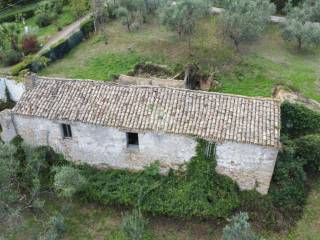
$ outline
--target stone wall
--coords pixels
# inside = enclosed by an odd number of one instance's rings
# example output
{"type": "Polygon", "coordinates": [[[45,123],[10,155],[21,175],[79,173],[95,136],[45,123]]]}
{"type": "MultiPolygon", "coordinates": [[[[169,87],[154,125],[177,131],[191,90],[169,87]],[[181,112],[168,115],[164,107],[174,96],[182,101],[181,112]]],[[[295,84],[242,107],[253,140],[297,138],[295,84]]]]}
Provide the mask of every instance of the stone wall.
{"type": "Polygon", "coordinates": [[[25,90],[25,88],[24,83],[17,82],[17,81],[8,77],[0,77],[0,100],[4,101],[8,100],[6,98],[6,94],[5,92],[6,88],[8,89],[10,97],[11,100],[15,102],[19,101],[21,97],[25,90]]]}
{"type": "Polygon", "coordinates": [[[139,148],[127,147],[127,139],[126,132],[111,128],[107,128],[88,124],[76,123],[71,124],[73,139],[64,139],[60,122],[22,116],[14,116],[14,122],[18,133],[26,142],[36,146],[45,145],[49,145],[56,151],[64,154],[65,158],[77,162],[83,162],[100,167],[123,168],[133,170],[140,170],[144,167],[156,161],[160,161],[162,173],[171,168],[176,169],[183,165],[195,155],[195,150],[197,143],[194,139],[182,136],[167,134],[145,133],[139,134],[139,148]]]}
{"type": "Polygon", "coordinates": [[[120,75],[116,81],[117,83],[127,85],[140,85],[151,86],[168,87],[181,88],[185,88],[185,82],[182,80],[167,79],[163,79],[151,77],[145,78],[128,76],[126,75],[120,75]]]}
{"type": "Polygon", "coordinates": [[[2,129],[0,136],[1,140],[2,140],[5,142],[9,142],[17,135],[14,124],[13,125],[11,110],[7,109],[0,112],[0,125],[2,129]]]}
{"type": "Polygon", "coordinates": [[[250,190],[254,189],[263,194],[267,194],[272,176],[278,153],[278,149],[256,145],[248,144],[243,144],[231,142],[225,142],[216,146],[217,163],[217,167],[216,169],[218,173],[229,176],[236,181],[242,190],[250,190]]]}
{"type": "MultiPolygon", "coordinates": [[[[66,122],[54,121],[38,118],[33,118],[25,116],[15,115],[12,122],[9,110],[0,114],[0,122],[4,129],[2,136],[4,141],[11,140],[17,133],[28,143],[35,146],[47,145],[52,147],[55,151],[63,154],[67,160],[80,163],[87,163],[102,168],[109,167],[118,169],[141,170],[145,167],[156,161],[160,161],[161,172],[164,173],[171,168],[176,169],[188,162],[196,153],[196,149],[197,141],[190,137],[171,134],[143,133],[139,133],[139,147],[128,147],[126,132],[116,129],[80,123],[70,123],[72,131],[72,139],[64,139],[61,124],[66,122]]],[[[227,175],[237,182],[241,190],[250,190],[254,189],[263,194],[267,194],[275,165],[278,152],[278,148],[266,147],[250,144],[244,144],[232,142],[225,142],[216,144],[216,152],[217,164],[216,171],[221,174],[227,175]]]]}

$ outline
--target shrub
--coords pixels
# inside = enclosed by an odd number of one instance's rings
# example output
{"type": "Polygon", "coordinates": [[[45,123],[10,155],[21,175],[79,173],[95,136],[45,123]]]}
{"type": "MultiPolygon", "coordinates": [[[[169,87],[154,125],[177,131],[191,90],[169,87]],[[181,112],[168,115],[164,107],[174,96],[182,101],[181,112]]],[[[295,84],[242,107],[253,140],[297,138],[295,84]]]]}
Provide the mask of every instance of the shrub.
{"type": "Polygon", "coordinates": [[[291,137],[297,137],[302,136],[307,134],[320,133],[320,114],[309,109],[300,104],[293,104],[288,102],[284,102],[281,107],[281,120],[282,126],[281,133],[288,135],[291,137]]]}
{"type": "Polygon", "coordinates": [[[93,19],[90,19],[86,21],[81,24],[80,29],[86,38],[87,37],[88,37],[90,33],[94,31],[94,23],[93,19]]]}
{"type": "Polygon", "coordinates": [[[48,1],[43,1],[39,3],[36,12],[36,24],[40,27],[44,27],[50,25],[57,15],[56,14],[54,2],[48,1]]]}
{"type": "Polygon", "coordinates": [[[51,240],[59,240],[63,239],[66,229],[66,227],[64,221],[64,217],[60,213],[56,213],[54,216],[50,217],[50,218],[47,224],[47,230],[45,233],[43,238],[40,239],[51,240]]]}
{"type": "MultiPolygon", "coordinates": [[[[286,6],[288,4],[289,0],[271,0],[271,2],[272,2],[276,5],[277,9],[278,12],[282,12],[286,6]]],[[[295,6],[296,6],[305,0],[292,0],[291,3],[295,6]]]]}
{"type": "Polygon", "coordinates": [[[37,15],[36,17],[36,21],[35,19],[37,25],[40,27],[45,27],[51,24],[52,20],[51,16],[50,15],[42,14],[41,15],[37,15]]]}
{"type": "Polygon", "coordinates": [[[270,194],[266,195],[262,195],[256,191],[251,190],[249,191],[244,191],[240,192],[240,205],[239,210],[245,212],[249,213],[252,222],[257,222],[261,226],[267,229],[271,229],[276,230],[283,229],[283,222],[278,220],[282,217],[278,209],[274,206],[272,198],[270,194]]]}
{"type": "Polygon", "coordinates": [[[126,215],[123,219],[121,227],[124,234],[127,238],[127,239],[134,240],[141,240],[143,236],[147,222],[143,217],[140,211],[135,209],[134,209],[132,213],[128,215],[126,215]]]}
{"type": "Polygon", "coordinates": [[[283,213],[288,213],[292,214],[297,213],[299,214],[301,211],[305,202],[308,190],[306,183],[307,176],[304,170],[305,162],[304,160],[296,157],[296,145],[291,141],[289,141],[283,145],[283,150],[279,152],[269,192],[272,198],[275,205],[282,210],[283,213]]]}
{"type": "Polygon", "coordinates": [[[70,0],[70,4],[71,10],[74,16],[78,18],[85,15],[87,12],[90,6],[89,5],[89,1],[87,0],[70,0]]]}
{"type": "Polygon", "coordinates": [[[53,0],[53,8],[55,13],[60,14],[62,13],[64,4],[65,4],[64,1],[65,0],[53,0]]]}
{"type": "Polygon", "coordinates": [[[56,173],[54,177],[54,187],[59,196],[70,198],[75,194],[80,191],[83,190],[87,182],[86,178],[82,175],[80,170],[72,167],[70,166],[62,166],[64,167],[57,168],[55,169],[56,173]]]}
{"type": "Polygon", "coordinates": [[[304,136],[295,140],[296,146],[297,146],[296,151],[297,156],[302,159],[304,159],[307,165],[308,170],[311,170],[316,173],[319,172],[320,168],[320,134],[316,135],[310,135],[304,136]]]}
{"type": "Polygon", "coordinates": [[[73,34],[73,35],[69,37],[68,42],[69,48],[72,49],[80,43],[84,37],[84,33],[83,35],[82,31],[79,31],[73,34]]]}
{"type": "Polygon", "coordinates": [[[37,55],[28,55],[23,61],[11,68],[11,73],[13,76],[17,76],[23,70],[28,69],[33,72],[38,72],[42,69],[47,66],[48,62],[48,60],[46,57],[42,57],[37,55]]]}
{"type": "Polygon", "coordinates": [[[17,51],[18,50],[8,49],[10,50],[6,50],[2,52],[1,53],[1,60],[5,67],[6,66],[11,66],[20,62],[23,56],[22,56],[21,52],[17,51]]]}
{"type": "Polygon", "coordinates": [[[240,212],[239,214],[233,217],[230,224],[226,226],[223,230],[223,233],[222,240],[259,240],[260,238],[252,231],[251,226],[248,222],[249,218],[248,214],[240,212]]]}
{"type": "Polygon", "coordinates": [[[24,54],[26,55],[30,54],[35,53],[40,49],[40,45],[36,36],[34,35],[26,35],[25,37],[24,35],[21,41],[21,48],[24,54]]]}
{"type": "Polygon", "coordinates": [[[132,173],[122,170],[107,170],[101,171],[88,167],[83,168],[83,172],[87,177],[89,183],[84,194],[89,201],[96,201],[106,204],[120,204],[126,206],[135,206],[139,203],[141,211],[157,214],[181,217],[193,217],[191,216],[221,218],[228,217],[239,205],[239,190],[236,184],[228,177],[219,175],[214,171],[216,164],[214,156],[206,158],[203,152],[207,145],[206,141],[199,141],[196,155],[187,166],[187,173],[181,173],[172,171],[166,176],[150,174],[152,172],[148,167],[144,172],[132,173]]]}

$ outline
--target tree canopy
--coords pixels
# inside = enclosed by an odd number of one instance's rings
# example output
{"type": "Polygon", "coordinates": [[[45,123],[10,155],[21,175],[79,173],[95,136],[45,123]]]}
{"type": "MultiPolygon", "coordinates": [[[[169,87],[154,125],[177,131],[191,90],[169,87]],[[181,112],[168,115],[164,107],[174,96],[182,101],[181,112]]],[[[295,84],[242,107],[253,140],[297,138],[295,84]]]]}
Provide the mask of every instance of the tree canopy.
{"type": "Polygon", "coordinates": [[[292,42],[296,42],[298,49],[301,49],[305,46],[320,45],[320,22],[313,22],[319,19],[320,13],[315,10],[320,10],[320,1],[318,0],[314,2],[309,1],[298,7],[294,7],[292,4],[288,4],[287,9],[287,21],[284,22],[282,32],[283,38],[287,41],[292,42]]]}
{"type": "Polygon", "coordinates": [[[226,8],[222,15],[219,17],[219,21],[222,27],[224,34],[230,38],[238,49],[241,42],[245,41],[254,40],[260,37],[264,31],[268,22],[270,21],[270,16],[275,13],[275,6],[267,0],[227,0],[226,8]]]}

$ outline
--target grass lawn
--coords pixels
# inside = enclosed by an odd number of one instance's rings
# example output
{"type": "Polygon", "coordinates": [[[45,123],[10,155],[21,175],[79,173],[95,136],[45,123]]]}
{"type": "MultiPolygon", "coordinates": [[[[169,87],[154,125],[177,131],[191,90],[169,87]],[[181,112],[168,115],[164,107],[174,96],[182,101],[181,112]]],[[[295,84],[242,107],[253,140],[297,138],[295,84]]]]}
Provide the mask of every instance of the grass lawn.
{"type": "Polygon", "coordinates": [[[143,26],[136,32],[127,32],[125,27],[116,21],[107,24],[108,43],[106,46],[99,36],[95,36],[78,46],[62,60],[52,64],[40,74],[42,75],[75,78],[89,78],[99,80],[109,80],[112,74],[127,73],[134,64],[146,59],[158,63],[167,64],[173,68],[181,70],[187,63],[196,62],[201,66],[203,70],[213,75],[215,79],[224,84],[218,91],[253,96],[271,96],[273,86],[281,84],[298,91],[309,97],[320,101],[320,49],[315,49],[311,52],[297,53],[294,48],[283,41],[280,34],[279,26],[271,25],[262,40],[242,46],[241,57],[228,42],[224,41],[217,28],[215,18],[213,17],[199,21],[196,34],[192,39],[192,50],[190,55],[187,41],[179,39],[175,33],[166,30],[155,21],[143,26]]]}

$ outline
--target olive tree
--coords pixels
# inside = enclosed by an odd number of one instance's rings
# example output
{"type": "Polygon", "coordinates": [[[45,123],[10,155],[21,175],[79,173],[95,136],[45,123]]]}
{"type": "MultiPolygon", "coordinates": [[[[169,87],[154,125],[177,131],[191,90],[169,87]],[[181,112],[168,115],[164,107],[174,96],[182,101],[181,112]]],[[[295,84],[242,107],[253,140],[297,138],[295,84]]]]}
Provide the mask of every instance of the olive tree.
{"type": "Polygon", "coordinates": [[[180,38],[187,38],[189,42],[189,49],[190,47],[190,38],[194,33],[196,29],[196,24],[197,20],[204,16],[207,11],[206,5],[204,1],[198,0],[177,0],[179,1],[169,2],[165,5],[160,13],[160,22],[169,29],[176,32],[180,38]]]}
{"type": "Polygon", "coordinates": [[[230,224],[226,226],[223,230],[223,233],[222,240],[258,240],[260,239],[252,230],[250,223],[248,222],[249,218],[247,213],[244,213],[240,212],[240,213],[232,218],[230,224]]]}
{"type": "Polygon", "coordinates": [[[320,23],[316,22],[313,22],[315,15],[313,11],[313,8],[306,4],[299,7],[293,7],[291,3],[287,7],[288,14],[287,15],[287,20],[283,23],[282,34],[284,40],[291,42],[295,42],[299,51],[305,46],[320,45],[320,23]]]}
{"type": "MultiPolygon", "coordinates": [[[[306,11],[308,11],[310,15],[310,21],[315,22],[320,22],[320,0],[307,0],[303,3],[302,8],[306,9],[306,11]]],[[[292,6],[292,4],[289,5],[292,6]]]]}
{"type": "Polygon", "coordinates": [[[87,179],[83,176],[82,175],[80,170],[70,166],[63,166],[55,169],[56,173],[54,177],[54,187],[59,196],[67,198],[70,198],[75,194],[80,191],[85,187],[87,183],[87,179]]]}
{"type": "Polygon", "coordinates": [[[270,20],[271,15],[275,13],[275,5],[268,0],[228,0],[225,10],[219,18],[219,22],[222,28],[224,34],[232,40],[236,48],[239,50],[239,46],[241,42],[247,41],[254,40],[260,37],[264,31],[267,25],[270,20]]]}
{"type": "Polygon", "coordinates": [[[123,232],[127,239],[136,240],[141,240],[143,237],[144,232],[147,224],[147,222],[143,217],[140,210],[138,209],[134,209],[132,213],[127,215],[123,218],[121,227],[123,232]]]}

